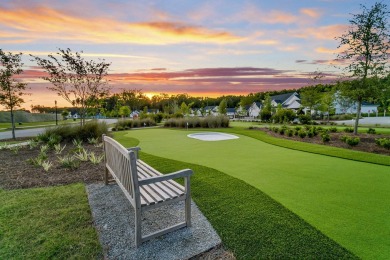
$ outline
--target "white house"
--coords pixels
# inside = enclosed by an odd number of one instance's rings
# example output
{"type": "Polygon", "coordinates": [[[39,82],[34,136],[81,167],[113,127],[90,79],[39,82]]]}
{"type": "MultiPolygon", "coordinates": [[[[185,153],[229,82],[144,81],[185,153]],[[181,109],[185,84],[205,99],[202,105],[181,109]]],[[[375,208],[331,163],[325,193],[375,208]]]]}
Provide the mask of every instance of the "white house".
{"type": "Polygon", "coordinates": [[[290,92],[292,93],[288,93],[272,96],[271,97],[271,103],[272,107],[276,107],[280,104],[281,104],[283,108],[291,109],[297,111],[301,106],[299,95],[297,92],[290,92]]]}
{"type": "Polygon", "coordinates": [[[203,109],[205,110],[205,114],[206,116],[209,115],[218,115],[218,106],[207,106],[203,109]]]}
{"type": "Polygon", "coordinates": [[[135,119],[139,118],[139,116],[140,112],[136,110],[134,112],[133,110],[130,114],[130,118],[135,119]]]}
{"type": "MultiPolygon", "coordinates": [[[[334,106],[335,108],[335,114],[356,114],[357,110],[357,103],[347,104],[340,104],[340,103],[336,101],[334,106]]],[[[366,102],[362,102],[361,111],[361,113],[377,113],[379,105],[377,104],[370,103],[366,102]]]]}
{"type": "Polygon", "coordinates": [[[234,108],[227,108],[227,112],[226,115],[230,118],[235,118],[236,114],[236,109],[234,108]]]}
{"type": "Polygon", "coordinates": [[[247,108],[248,114],[248,116],[251,117],[255,118],[259,116],[262,106],[261,102],[254,102],[247,108]]]}

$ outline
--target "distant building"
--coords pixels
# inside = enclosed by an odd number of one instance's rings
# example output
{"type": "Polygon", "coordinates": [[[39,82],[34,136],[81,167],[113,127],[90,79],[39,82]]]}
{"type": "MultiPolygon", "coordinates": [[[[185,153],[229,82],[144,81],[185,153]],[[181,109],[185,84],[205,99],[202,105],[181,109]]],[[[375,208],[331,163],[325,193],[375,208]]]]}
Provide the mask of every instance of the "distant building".
{"type": "Polygon", "coordinates": [[[291,92],[293,93],[288,93],[272,96],[271,97],[271,104],[273,107],[277,107],[280,103],[281,104],[283,108],[290,109],[297,111],[301,106],[300,98],[298,93],[296,92],[291,92]]]}

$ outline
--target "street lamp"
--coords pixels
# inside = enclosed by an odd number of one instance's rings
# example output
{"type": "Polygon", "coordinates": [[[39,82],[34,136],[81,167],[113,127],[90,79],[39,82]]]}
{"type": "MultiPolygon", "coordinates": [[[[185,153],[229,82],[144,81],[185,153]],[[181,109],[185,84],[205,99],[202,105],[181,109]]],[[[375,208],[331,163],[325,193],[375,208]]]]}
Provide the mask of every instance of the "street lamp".
{"type": "Polygon", "coordinates": [[[55,113],[56,125],[58,125],[57,111],[57,102],[55,99],[55,113]]]}

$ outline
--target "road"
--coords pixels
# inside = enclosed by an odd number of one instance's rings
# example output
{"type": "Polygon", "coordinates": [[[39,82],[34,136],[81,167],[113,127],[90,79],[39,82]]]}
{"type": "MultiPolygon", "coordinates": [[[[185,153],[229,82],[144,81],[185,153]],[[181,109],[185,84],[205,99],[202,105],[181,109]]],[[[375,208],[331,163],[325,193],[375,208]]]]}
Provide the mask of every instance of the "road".
{"type": "MultiPolygon", "coordinates": [[[[39,134],[44,132],[47,127],[42,127],[44,128],[33,128],[29,129],[17,130],[15,132],[16,137],[33,137],[38,135],[39,134]]],[[[8,139],[12,138],[12,131],[6,131],[4,132],[0,132],[0,140],[3,139],[8,139]]],[[[107,124],[112,124],[117,122],[117,119],[98,119],[99,122],[105,121],[107,124]]],[[[53,126],[48,126],[51,127],[53,126]]]]}
{"type": "MultiPolygon", "coordinates": [[[[376,126],[374,125],[383,126],[390,126],[390,117],[367,117],[359,120],[359,125],[371,125],[376,126]]],[[[342,121],[334,121],[338,124],[352,125],[354,124],[354,120],[346,120],[342,121]]]]}

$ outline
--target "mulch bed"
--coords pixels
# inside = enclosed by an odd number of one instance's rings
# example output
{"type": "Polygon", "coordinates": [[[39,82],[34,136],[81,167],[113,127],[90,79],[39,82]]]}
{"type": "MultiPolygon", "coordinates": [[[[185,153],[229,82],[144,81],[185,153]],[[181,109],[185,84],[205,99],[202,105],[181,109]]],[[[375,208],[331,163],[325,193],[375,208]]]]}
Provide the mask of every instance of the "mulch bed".
{"type": "MultiPolygon", "coordinates": [[[[41,167],[36,167],[31,164],[27,160],[32,158],[36,158],[40,152],[39,147],[32,149],[26,146],[19,149],[17,155],[8,149],[0,150],[0,159],[1,163],[0,172],[0,188],[7,189],[14,189],[63,185],[79,182],[89,183],[102,181],[104,172],[104,162],[97,164],[93,164],[90,162],[81,162],[79,168],[75,169],[64,168],[60,164],[56,154],[52,149],[48,153],[48,160],[52,162],[53,166],[47,172],[41,167]]],[[[90,152],[94,152],[97,155],[101,155],[103,151],[103,147],[98,147],[88,144],[83,144],[83,147],[90,152]]],[[[71,152],[75,148],[72,143],[68,143],[60,156],[63,156],[71,152]]]]}
{"type": "Polygon", "coordinates": [[[302,138],[298,136],[294,136],[290,137],[285,134],[281,135],[272,131],[268,128],[254,128],[257,130],[263,131],[272,136],[285,139],[303,142],[319,144],[348,149],[366,152],[385,155],[390,155],[390,151],[384,148],[379,146],[375,144],[375,139],[380,138],[390,138],[390,135],[368,134],[364,133],[360,133],[356,136],[360,138],[360,143],[356,146],[352,147],[340,140],[340,137],[344,135],[355,136],[351,133],[340,132],[334,133],[329,133],[330,137],[330,141],[326,143],[323,142],[320,135],[315,136],[311,138],[308,137],[302,138]]]}

